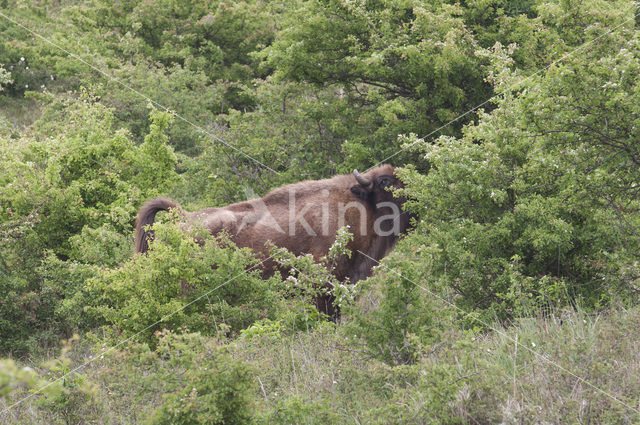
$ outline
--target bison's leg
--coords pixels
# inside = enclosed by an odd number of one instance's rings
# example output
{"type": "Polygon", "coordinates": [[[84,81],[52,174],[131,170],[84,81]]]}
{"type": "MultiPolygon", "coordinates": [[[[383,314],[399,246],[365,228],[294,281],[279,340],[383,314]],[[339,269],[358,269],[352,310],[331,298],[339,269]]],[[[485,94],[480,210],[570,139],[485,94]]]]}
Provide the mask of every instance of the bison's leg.
{"type": "Polygon", "coordinates": [[[336,322],[340,319],[340,314],[339,307],[335,305],[335,297],[331,294],[324,294],[316,297],[315,301],[317,310],[321,313],[325,314],[329,317],[331,321],[336,322]]]}

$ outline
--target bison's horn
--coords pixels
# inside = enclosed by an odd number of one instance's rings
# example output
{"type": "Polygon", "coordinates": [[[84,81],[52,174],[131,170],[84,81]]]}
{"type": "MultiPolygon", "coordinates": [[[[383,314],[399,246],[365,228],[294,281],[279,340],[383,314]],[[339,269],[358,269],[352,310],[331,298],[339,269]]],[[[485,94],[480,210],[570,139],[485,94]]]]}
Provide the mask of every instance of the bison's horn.
{"type": "Polygon", "coordinates": [[[371,180],[368,179],[362,176],[357,170],[358,169],[354,169],[353,173],[355,178],[359,184],[363,186],[367,186],[371,184],[371,180]]]}

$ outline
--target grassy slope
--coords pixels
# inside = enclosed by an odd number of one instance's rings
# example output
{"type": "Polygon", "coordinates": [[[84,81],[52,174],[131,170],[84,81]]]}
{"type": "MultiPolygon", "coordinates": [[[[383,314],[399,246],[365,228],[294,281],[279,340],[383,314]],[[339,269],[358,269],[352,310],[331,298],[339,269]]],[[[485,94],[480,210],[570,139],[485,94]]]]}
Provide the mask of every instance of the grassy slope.
{"type": "MultiPolygon", "coordinates": [[[[637,410],[639,400],[629,397],[640,390],[640,348],[636,335],[640,322],[640,309],[595,316],[566,312],[547,318],[527,319],[508,329],[484,335],[452,334],[446,343],[425,351],[416,365],[392,368],[366,357],[348,343],[338,327],[328,323],[310,332],[278,337],[266,336],[228,341],[227,349],[233,358],[245,360],[255,368],[254,398],[257,416],[267,423],[423,423],[638,423],[640,416],[622,402],[637,410]],[[550,362],[563,367],[607,393],[601,392],[550,362]]],[[[146,355],[144,347],[134,346],[94,361],[84,370],[92,399],[83,401],[75,407],[74,415],[87,423],[135,423],[145,420],[162,400],[162,394],[169,386],[178,385],[185,368],[178,360],[146,355]]],[[[52,416],[33,398],[13,409],[2,423],[64,423],[67,418],[52,416]]],[[[74,364],[86,359],[90,352],[79,344],[73,352],[74,364]]],[[[210,338],[200,354],[207,356],[211,347],[222,344],[210,338]]],[[[27,393],[16,391],[11,397],[15,401],[27,393]]]]}

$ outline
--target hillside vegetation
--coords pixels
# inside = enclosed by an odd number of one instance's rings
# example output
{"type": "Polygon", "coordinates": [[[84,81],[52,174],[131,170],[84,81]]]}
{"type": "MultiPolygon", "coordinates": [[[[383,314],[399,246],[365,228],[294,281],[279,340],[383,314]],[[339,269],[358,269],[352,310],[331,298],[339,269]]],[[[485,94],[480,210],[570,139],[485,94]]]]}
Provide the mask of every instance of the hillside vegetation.
{"type": "MultiPolygon", "coordinates": [[[[0,7],[0,422],[11,424],[149,423],[154,424],[429,424],[640,423],[640,265],[640,10],[632,0],[464,0],[400,1],[298,0],[294,1],[114,0],[3,0],[0,7]],[[281,250],[274,251],[276,260],[299,271],[293,276],[262,278],[252,251],[196,228],[186,232],[169,213],[153,226],[157,236],[147,255],[133,255],[135,216],[144,200],[169,195],[189,211],[241,201],[289,183],[366,169],[382,162],[396,165],[414,225],[368,279],[353,285],[337,283],[325,267],[281,250]],[[313,296],[330,281],[343,315],[336,324],[315,310],[313,296]]],[[[342,229],[328,260],[343,253],[350,235],[342,229]]]]}

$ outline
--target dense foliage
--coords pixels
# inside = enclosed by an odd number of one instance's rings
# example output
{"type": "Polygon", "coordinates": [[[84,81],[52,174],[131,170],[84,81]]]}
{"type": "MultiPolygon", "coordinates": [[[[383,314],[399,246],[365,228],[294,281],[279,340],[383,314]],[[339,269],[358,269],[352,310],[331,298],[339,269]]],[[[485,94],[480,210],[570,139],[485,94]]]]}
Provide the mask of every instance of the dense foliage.
{"type": "Polygon", "coordinates": [[[208,334],[237,333],[259,319],[274,319],[282,301],[278,291],[281,286],[276,278],[263,280],[260,276],[259,264],[249,249],[239,249],[227,246],[230,242],[212,237],[205,229],[187,233],[193,238],[186,238],[179,225],[172,223],[159,223],[154,225],[156,238],[146,256],[135,256],[116,269],[105,271],[98,277],[88,281],[81,301],[91,304],[83,306],[91,315],[95,315],[112,324],[117,332],[125,336],[142,334],[138,339],[152,340],[153,333],[164,328],[175,329],[183,328],[208,334]],[[195,238],[202,240],[202,245],[196,243],[195,238]]]}
{"type": "Polygon", "coordinates": [[[629,0],[534,0],[398,1],[298,0],[291,2],[251,0],[40,1],[4,0],[0,13],[0,354],[0,419],[5,423],[309,423],[633,423],[638,421],[637,343],[640,234],[640,31],[637,4],[629,0]],[[154,226],[156,237],[146,255],[132,255],[135,213],[147,198],[169,195],[190,211],[258,196],[279,185],[374,166],[379,160],[397,165],[414,226],[368,279],[348,286],[329,274],[336,255],[347,255],[348,229],[341,229],[330,254],[320,263],[273,248],[274,261],[296,272],[264,278],[251,251],[235,247],[226,236],[183,227],[167,213],[154,226]],[[340,323],[331,323],[314,309],[314,296],[332,291],[343,314],[340,323]],[[560,372],[557,389],[539,390],[543,381],[555,380],[560,372]]]}

